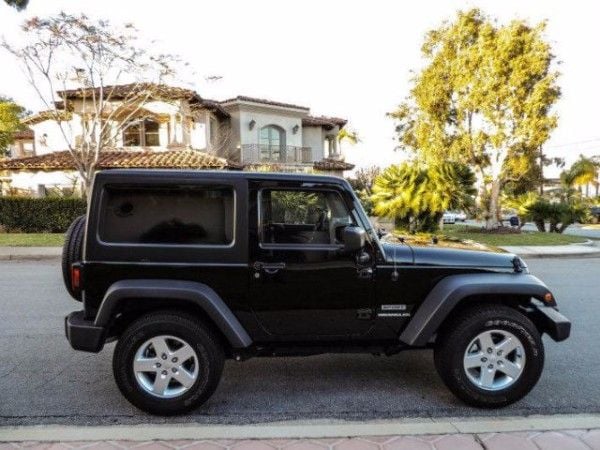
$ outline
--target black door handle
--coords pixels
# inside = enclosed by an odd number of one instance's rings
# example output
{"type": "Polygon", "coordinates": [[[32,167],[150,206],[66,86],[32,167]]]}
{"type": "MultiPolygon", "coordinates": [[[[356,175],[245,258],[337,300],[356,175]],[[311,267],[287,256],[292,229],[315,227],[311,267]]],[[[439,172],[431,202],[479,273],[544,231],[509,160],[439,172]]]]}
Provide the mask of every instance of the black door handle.
{"type": "Polygon", "coordinates": [[[268,263],[258,261],[256,262],[255,262],[253,266],[254,268],[257,272],[261,270],[269,274],[274,274],[278,272],[279,270],[283,269],[287,266],[284,262],[280,262],[268,263]]]}

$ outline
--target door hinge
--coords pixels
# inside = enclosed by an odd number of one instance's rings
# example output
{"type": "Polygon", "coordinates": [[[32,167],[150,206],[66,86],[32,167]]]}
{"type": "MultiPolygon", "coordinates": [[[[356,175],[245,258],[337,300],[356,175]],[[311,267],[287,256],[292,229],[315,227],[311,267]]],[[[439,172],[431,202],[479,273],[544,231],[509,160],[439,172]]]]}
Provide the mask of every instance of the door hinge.
{"type": "Polygon", "coordinates": [[[370,267],[365,268],[357,269],[358,277],[360,279],[371,279],[373,276],[373,269],[370,267]]]}

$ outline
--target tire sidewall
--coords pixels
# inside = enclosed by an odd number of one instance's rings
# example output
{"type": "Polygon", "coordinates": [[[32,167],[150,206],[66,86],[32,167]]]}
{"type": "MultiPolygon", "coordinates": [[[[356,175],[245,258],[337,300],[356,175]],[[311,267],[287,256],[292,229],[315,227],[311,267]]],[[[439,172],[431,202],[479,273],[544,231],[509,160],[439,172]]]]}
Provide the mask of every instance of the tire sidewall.
{"type": "Polygon", "coordinates": [[[534,334],[523,324],[511,319],[491,318],[479,323],[475,322],[464,328],[459,336],[454,336],[456,350],[451,357],[451,375],[458,388],[460,397],[470,403],[474,402],[481,406],[487,406],[491,407],[509,404],[521,398],[528,393],[537,382],[542,372],[544,359],[544,352],[539,334],[534,334]],[[525,365],[523,371],[517,380],[511,385],[504,389],[496,391],[485,390],[475,385],[468,377],[464,368],[463,358],[468,346],[477,335],[487,330],[502,330],[512,333],[521,341],[525,354],[525,365]]]}
{"type": "Polygon", "coordinates": [[[114,354],[113,367],[116,381],[123,395],[133,404],[139,408],[155,414],[168,415],[183,413],[196,407],[208,399],[216,387],[211,385],[214,378],[214,370],[220,372],[215,361],[215,355],[210,350],[210,337],[199,328],[186,326],[185,322],[167,323],[156,322],[140,327],[133,327],[132,331],[120,339],[114,354]],[[146,391],[138,384],[133,368],[133,363],[135,356],[141,345],[150,339],[161,335],[169,335],[181,339],[190,345],[196,353],[199,367],[198,377],[194,384],[188,391],[181,395],[173,398],[162,398],[156,397],[146,391]]]}
{"type": "Polygon", "coordinates": [[[65,240],[62,253],[62,266],[63,280],[68,293],[76,300],[81,301],[82,297],[81,292],[75,292],[71,285],[71,275],[70,273],[72,264],[82,260],[83,244],[86,221],[86,216],[79,216],[70,225],[65,235],[65,240]]]}

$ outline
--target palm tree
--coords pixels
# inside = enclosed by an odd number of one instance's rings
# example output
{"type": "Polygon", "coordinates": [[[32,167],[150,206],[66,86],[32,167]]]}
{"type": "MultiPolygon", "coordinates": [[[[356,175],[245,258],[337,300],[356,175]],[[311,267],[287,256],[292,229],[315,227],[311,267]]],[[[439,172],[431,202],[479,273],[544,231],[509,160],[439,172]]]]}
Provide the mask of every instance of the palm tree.
{"type": "Polygon", "coordinates": [[[23,10],[27,7],[29,0],[4,0],[9,6],[13,6],[15,8],[19,11],[23,10]]]}
{"type": "Polygon", "coordinates": [[[394,165],[384,170],[374,183],[372,200],[375,214],[394,218],[397,227],[407,226],[410,231],[415,231],[435,228],[440,223],[443,212],[449,209],[469,209],[473,204],[476,191],[473,186],[475,179],[473,172],[467,167],[456,163],[444,163],[428,166],[417,163],[404,163],[400,165],[394,165]]]}
{"type": "Polygon", "coordinates": [[[596,195],[598,195],[598,189],[599,167],[598,163],[592,158],[590,158],[580,155],[579,159],[575,161],[568,171],[567,178],[571,180],[573,185],[580,187],[585,185],[585,190],[586,196],[589,196],[589,185],[593,183],[596,187],[596,195]]]}
{"type": "Polygon", "coordinates": [[[357,131],[345,128],[339,130],[337,136],[339,153],[342,154],[342,145],[343,141],[348,141],[351,145],[355,145],[361,141],[357,132],[357,131]]]}

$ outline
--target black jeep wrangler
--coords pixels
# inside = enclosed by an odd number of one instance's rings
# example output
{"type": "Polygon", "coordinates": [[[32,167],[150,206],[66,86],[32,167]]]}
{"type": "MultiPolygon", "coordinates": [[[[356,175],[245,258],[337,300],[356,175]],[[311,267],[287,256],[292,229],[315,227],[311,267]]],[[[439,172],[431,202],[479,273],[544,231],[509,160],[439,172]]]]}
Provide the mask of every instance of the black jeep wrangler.
{"type": "Polygon", "coordinates": [[[117,340],[113,361],[115,381],[125,397],[136,406],[151,413],[168,415],[186,412],[204,403],[217,388],[226,357],[239,361],[258,356],[311,355],[338,352],[363,352],[391,355],[406,349],[433,348],[437,371],[450,390],[467,403],[482,407],[500,407],[526,396],[539,379],[544,363],[543,332],[560,342],[570,335],[570,322],[558,312],[554,297],[545,284],[528,272],[526,264],[516,255],[392,244],[378,238],[348,182],[334,177],[268,173],[134,170],[115,170],[96,173],[87,215],[72,223],[64,248],[63,269],[67,291],[83,304],[83,310],[71,313],[65,320],[66,336],[74,349],[98,353],[107,342],[117,340]]]}

